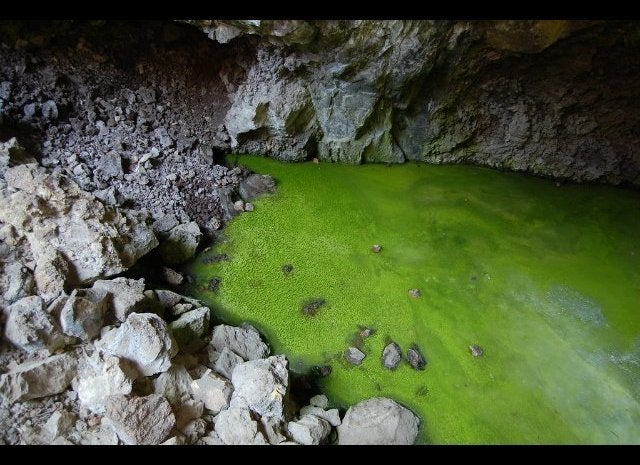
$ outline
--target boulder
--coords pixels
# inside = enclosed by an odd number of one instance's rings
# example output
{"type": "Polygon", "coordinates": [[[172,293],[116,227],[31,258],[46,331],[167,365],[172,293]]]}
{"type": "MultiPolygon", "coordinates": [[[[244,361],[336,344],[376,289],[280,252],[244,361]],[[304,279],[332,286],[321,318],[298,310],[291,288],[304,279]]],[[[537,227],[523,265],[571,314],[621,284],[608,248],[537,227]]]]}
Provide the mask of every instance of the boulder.
{"type": "Polygon", "coordinates": [[[88,341],[98,336],[104,324],[104,319],[107,307],[107,302],[106,295],[100,298],[90,291],[86,291],[74,289],[67,299],[60,312],[59,318],[62,330],[67,335],[79,338],[84,341],[88,341]]]}
{"type": "Polygon", "coordinates": [[[171,365],[171,358],[177,354],[178,347],[176,342],[163,319],[152,313],[131,313],[120,327],[110,330],[95,343],[95,347],[107,353],[130,361],[143,376],[149,376],[166,371],[171,365]]]}
{"type": "Polygon", "coordinates": [[[410,445],[414,443],[418,433],[419,419],[409,410],[389,398],[378,397],[365,400],[349,408],[338,429],[338,444],[348,444],[410,445]]]}
{"type": "Polygon", "coordinates": [[[148,310],[151,304],[148,298],[144,293],[145,287],[145,282],[143,278],[137,280],[121,277],[110,280],[98,280],[93,284],[92,289],[97,296],[102,297],[106,297],[114,315],[120,321],[125,321],[127,317],[130,313],[137,312],[143,313],[148,310]]]}
{"type": "Polygon", "coordinates": [[[402,358],[402,354],[401,349],[395,342],[392,342],[384,348],[382,355],[382,363],[384,367],[391,370],[395,370],[402,358]]]}
{"type": "Polygon", "coordinates": [[[239,364],[244,362],[244,359],[230,350],[228,347],[224,347],[215,360],[213,368],[215,371],[228,379],[231,379],[232,373],[235,366],[239,364]]]}
{"type": "Polygon", "coordinates": [[[227,380],[214,373],[208,368],[203,375],[198,379],[192,381],[191,386],[194,398],[203,402],[205,407],[215,415],[228,408],[233,390],[234,386],[227,380]]]}
{"type": "Polygon", "coordinates": [[[106,406],[106,416],[111,422],[113,428],[117,435],[125,444],[134,445],[149,445],[160,444],[168,438],[170,431],[175,427],[175,418],[170,405],[164,397],[156,394],[151,394],[144,397],[130,397],[122,395],[115,395],[108,398],[106,406]]]}
{"type": "Polygon", "coordinates": [[[226,347],[233,352],[241,357],[245,360],[254,360],[264,358],[269,355],[269,348],[261,339],[259,334],[255,329],[241,328],[222,324],[214,327],[210,344],[220,353],[226,347]]]}
{"type": "Polygon", "coordinates": [[[203,338],[207,333],[209,329],[210,311],[208,307],[202,307],[183,313],[178,319],[170,323],[169,326],[182,353],[192,352],[201,348],[205,345],[203,338]]]}
{"type": "Polygon", "coordinates": [[[193,381],[186,368],[182,365],[173,364],[168,370],[160,374],[153,382],[154,393],[164,396],[173,407],[178,406],[190,399],[192,395],[191,383],[193,381]]]}
{"type": "Polygon", "coordinates": [[[77,363],[76,357],[70,353],[64,353],[41,360],[25,362],[16,366],[4,374],[0,375],[0,396],[9,402],[21,401],[45,397],[63,392],[68,387],[76,373],[77,363]]]}
{"type": "Polygon", "coordinates": [[[38,289],[49,292],[48,284],[58,282],[60,276],[66,284],[83,284],[92,282],[96,279],[121,273],[130,267],[142,256],[157,246],[158,242],[151,228],[147,223],[149,217],[144,213],[105,205],[93,195],[84,191],[72,180],[61,174],[47,174],[46,170],[36,164],[23,164],[7,169],[5,178],[12,193],[0,197],[0,221],[10,224],[21,234],[26,236],[36,262],[36,282],[38,289]]]}
{"type": "Polygon", "coordinates": [[[234,389],[230,405],[234,407],[247,408],[257,413],[262,417],[269,417],[279,420],[283,418],[284,408],[284,399],[287,393],[288,381],[287,358],[281,354],[264,359],[251,360],[238,365],[234,369],[232,375],[232,381],[234,389]]]}
{"type": "Polygon", "coordinates": [[[231,445],[266,445],[268,444],[264,437],[258,430],[258,423],[251,418],[249,410],[245,408],[230,408],[219,413],[215,419],[215,431],[224,444],[231,445]]]}
{"type": "Polygon", "coordinates": [[[105,404],[108,397],[114,395],[129,395],[132,391],[133,383],[138,376],[137,371],[124,360],[114,356],[95,351],[90,355],[85,352],[79,359],[78,373],[72,384],[73,389],[77,392],[80,405],[84,408],[96,413],[103,414],[105,410],[105,404]]]}
{"type": "Polygon", "coordinates": [[[287,424],[287,429],[293,440],[299,444],[308,445],[317,445],[323,442],[327,437],[331,431],[331,426],[327,421],[314,415],[305,415],[296,421],[292,421],[287,424]]]}
{"type": "Polygon", "coordinates": [[[184,263],[193,257],[201,239],[202,235],[198,224],[194,222],[184,224],[180,224],[170,230],[168,236],[162,243],[159,250],[162,258],[165,263],[172,265],[184,263]]]}
{"type": "Polygon", "coordinates": [[[66,345],[65,338],[50,314],[46,310],[44,302],[39,296],[31,296],[20,299],[5,309],[8,314],[4,331],[6,339],[22,349],[31,353],[45,349],[52,353],[66,345]]]}
{"type": "Polygon", "coordinates": [[[238,190],[240,195],[244,200],[246,202],[251,201],[263,194],[275,192],[275,181],[270,175],[252,174],[240,182],[238,190]]]}
{"type": "Polygon", "coordinates": [[[350,347],[345,351],[344,356],[345,360],[350,363],[356,365],[360,365],[365,357],[365,354],[357,348],[353,347],[350,347]]]}

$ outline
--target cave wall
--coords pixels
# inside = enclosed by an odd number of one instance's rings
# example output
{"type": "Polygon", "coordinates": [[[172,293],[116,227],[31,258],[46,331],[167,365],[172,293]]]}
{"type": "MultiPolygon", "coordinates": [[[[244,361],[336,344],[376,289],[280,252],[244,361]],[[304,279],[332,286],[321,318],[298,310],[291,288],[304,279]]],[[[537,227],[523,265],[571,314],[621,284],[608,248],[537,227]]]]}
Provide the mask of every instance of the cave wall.
{"type": "Polygon", "coordinates": [[[217,152],[253,152],[291,161],[313,158],[343,163],[423,161],[434,163],[472,163],[582,181],[640,184],[639,119],[640,75],[640,25],[633,22],[540,21],[194,21],[170,24],[161,22],[80,22],[0,24],[2,70],[0,76],[0,112],[3,131],[36,127],[40,132],[39,150],[45,161],[62,159],[62,154],[92,145],[94,151],[114,150],[127,160],[142,156],[151,146],[186,157],[212,157],[217,152]],[[55,101],[58,113],[54,119],[45,103],[55,101]]]}

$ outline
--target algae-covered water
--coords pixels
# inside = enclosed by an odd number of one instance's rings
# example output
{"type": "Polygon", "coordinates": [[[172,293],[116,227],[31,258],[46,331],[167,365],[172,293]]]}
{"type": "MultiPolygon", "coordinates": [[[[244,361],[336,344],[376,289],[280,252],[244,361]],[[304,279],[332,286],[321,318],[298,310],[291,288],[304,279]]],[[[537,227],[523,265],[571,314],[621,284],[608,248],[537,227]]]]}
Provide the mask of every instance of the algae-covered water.
{"type": "Polygon", "coordinates": [[[414,410],[423,420],[419,443],[640,443],[640,192],[602,186],[556,185],[552,181],[476,167],[409,164],[387,167],[382,165],[284,164],[260,157],[243,156],[229,159],[277,179],[278,193],[255,201],[256,211],[244,213],[227,226],[225,240],[197,258],[191,268],[195,278],[193,291],[231,324],[249,320],[266,335],[274,353],[286,353],[294,370],[317,364],[330,364],[333,370],[322,386],[335,406],[348,406],[370,396],[389,396],[414,410]],[[424,371],[414,371],[405,361],[395,372],[382,368],[380,355],[388,340],[395,340],[405,352],[411,343],[419,344],[429,363],[424,371]],[[346,365],[341,353],[351,344],[360,324],[377,330],[364,344],[365,359],[360,367],[346,365]],[[315,316],[304,315],[300,307],[307,298],[325,298],[326,303],[315,316]],[[207,255],[227,253],[231,260],[205,264],[207,255]],[[212,276],[222,280],[216,293],[205,290],[212,276]],[[480,344],[485,355],[473,358],[468,346],[480,344]],[[422,296],[414,299],[407,293],[410,288],[420,288],[422,296]],[[383,246],[380,254],[370,251],[374,243],[383,246]],[[281,270],[285,263],[294,267],[288,275],[281,270]]]}

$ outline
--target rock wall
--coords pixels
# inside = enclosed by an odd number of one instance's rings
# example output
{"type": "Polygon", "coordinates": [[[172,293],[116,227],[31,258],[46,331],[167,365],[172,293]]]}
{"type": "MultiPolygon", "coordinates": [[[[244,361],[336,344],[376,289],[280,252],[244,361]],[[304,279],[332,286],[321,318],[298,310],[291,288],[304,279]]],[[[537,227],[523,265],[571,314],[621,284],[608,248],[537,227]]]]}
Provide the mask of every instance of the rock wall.
{"type": "Polygon", "coordinates": [[[0,138],[23,134],[21,142],[46,165],[62,165],[84,189],[101,191],[115,184],[123,200],[150,210],[155,219],[171,211],[182,221],[200,214],[199,225],[204,226],[207,216],[221,215],[220,199],[206,178],[218,152],[254,152],[293,162],[312,158],[343,163],[423,161],[434,163],[473,163],[581,181],[640,184],[639,120],[640,68],[640,27],[636,22],[531,21],[198,21],[174,22],[0,22],[0,118],[0,138]],[[104,168],[114,160],[114,153],[122,159],[122,173],[104,168]],[[181,178],[173,178],[173,169],[188,162],[192,164],[181,178]]]}

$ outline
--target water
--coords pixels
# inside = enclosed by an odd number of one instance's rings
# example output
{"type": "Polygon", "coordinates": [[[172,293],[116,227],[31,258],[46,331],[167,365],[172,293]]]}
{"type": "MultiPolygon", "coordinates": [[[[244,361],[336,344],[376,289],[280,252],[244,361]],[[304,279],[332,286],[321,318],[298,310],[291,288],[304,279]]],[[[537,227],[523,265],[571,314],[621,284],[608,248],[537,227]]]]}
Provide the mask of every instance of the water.
{"type": "Polygon", "coordinates": [[[413,409],[423,420],[420,443],[590,443],[640,443],[640,192],[602,186],[556,185],[551,181],[476,167],[409,164],[389,167],[380,165],[284,164],[258,157],[242,156],[237,160],[255,171],[272,174],[278,182],[278,193],[255,202],[256,212],[240,214],[226,229],[227,241],[216,245],[208,254],[227,253],[232,260],[205,265],[200,255],[190,268],[195,277],[193,292],[211,305],[222,319],[235,324],[248,320],[267,335],[274,353],[286,353],[293,369],[303,370],[314,364],[331,364],[334,370],[322,386],[335,406],[347,406],[371,396],[389,396],[413,409]],[[381,367],[380,356],[389,339],[396,341],[405,353],[411,343],[418,343],[429,362],[425,371],[414,371],[404,363],[393,373],[381,367]],[[364,344],[365,360],[359,368],[347,365],[340,357],[362,324],[377,330],[364,344]],[[317,296],[327,300],[315,316],[303,315],[300,305],[317,296]],[[205,290],[209,278],[222,278],[216,294],[205,290]],[[483,357],[472,357],[468,347],[476,343],[484,349],[483,357]],[[410,288],[420,288],[422,296],[416,299],[407,294],[410,288]],[[374,243],[384,247],[378,255],[369,250],[374,243]],[[294,265],[291,274],[281,271],[284,264],[294,265]]]}

